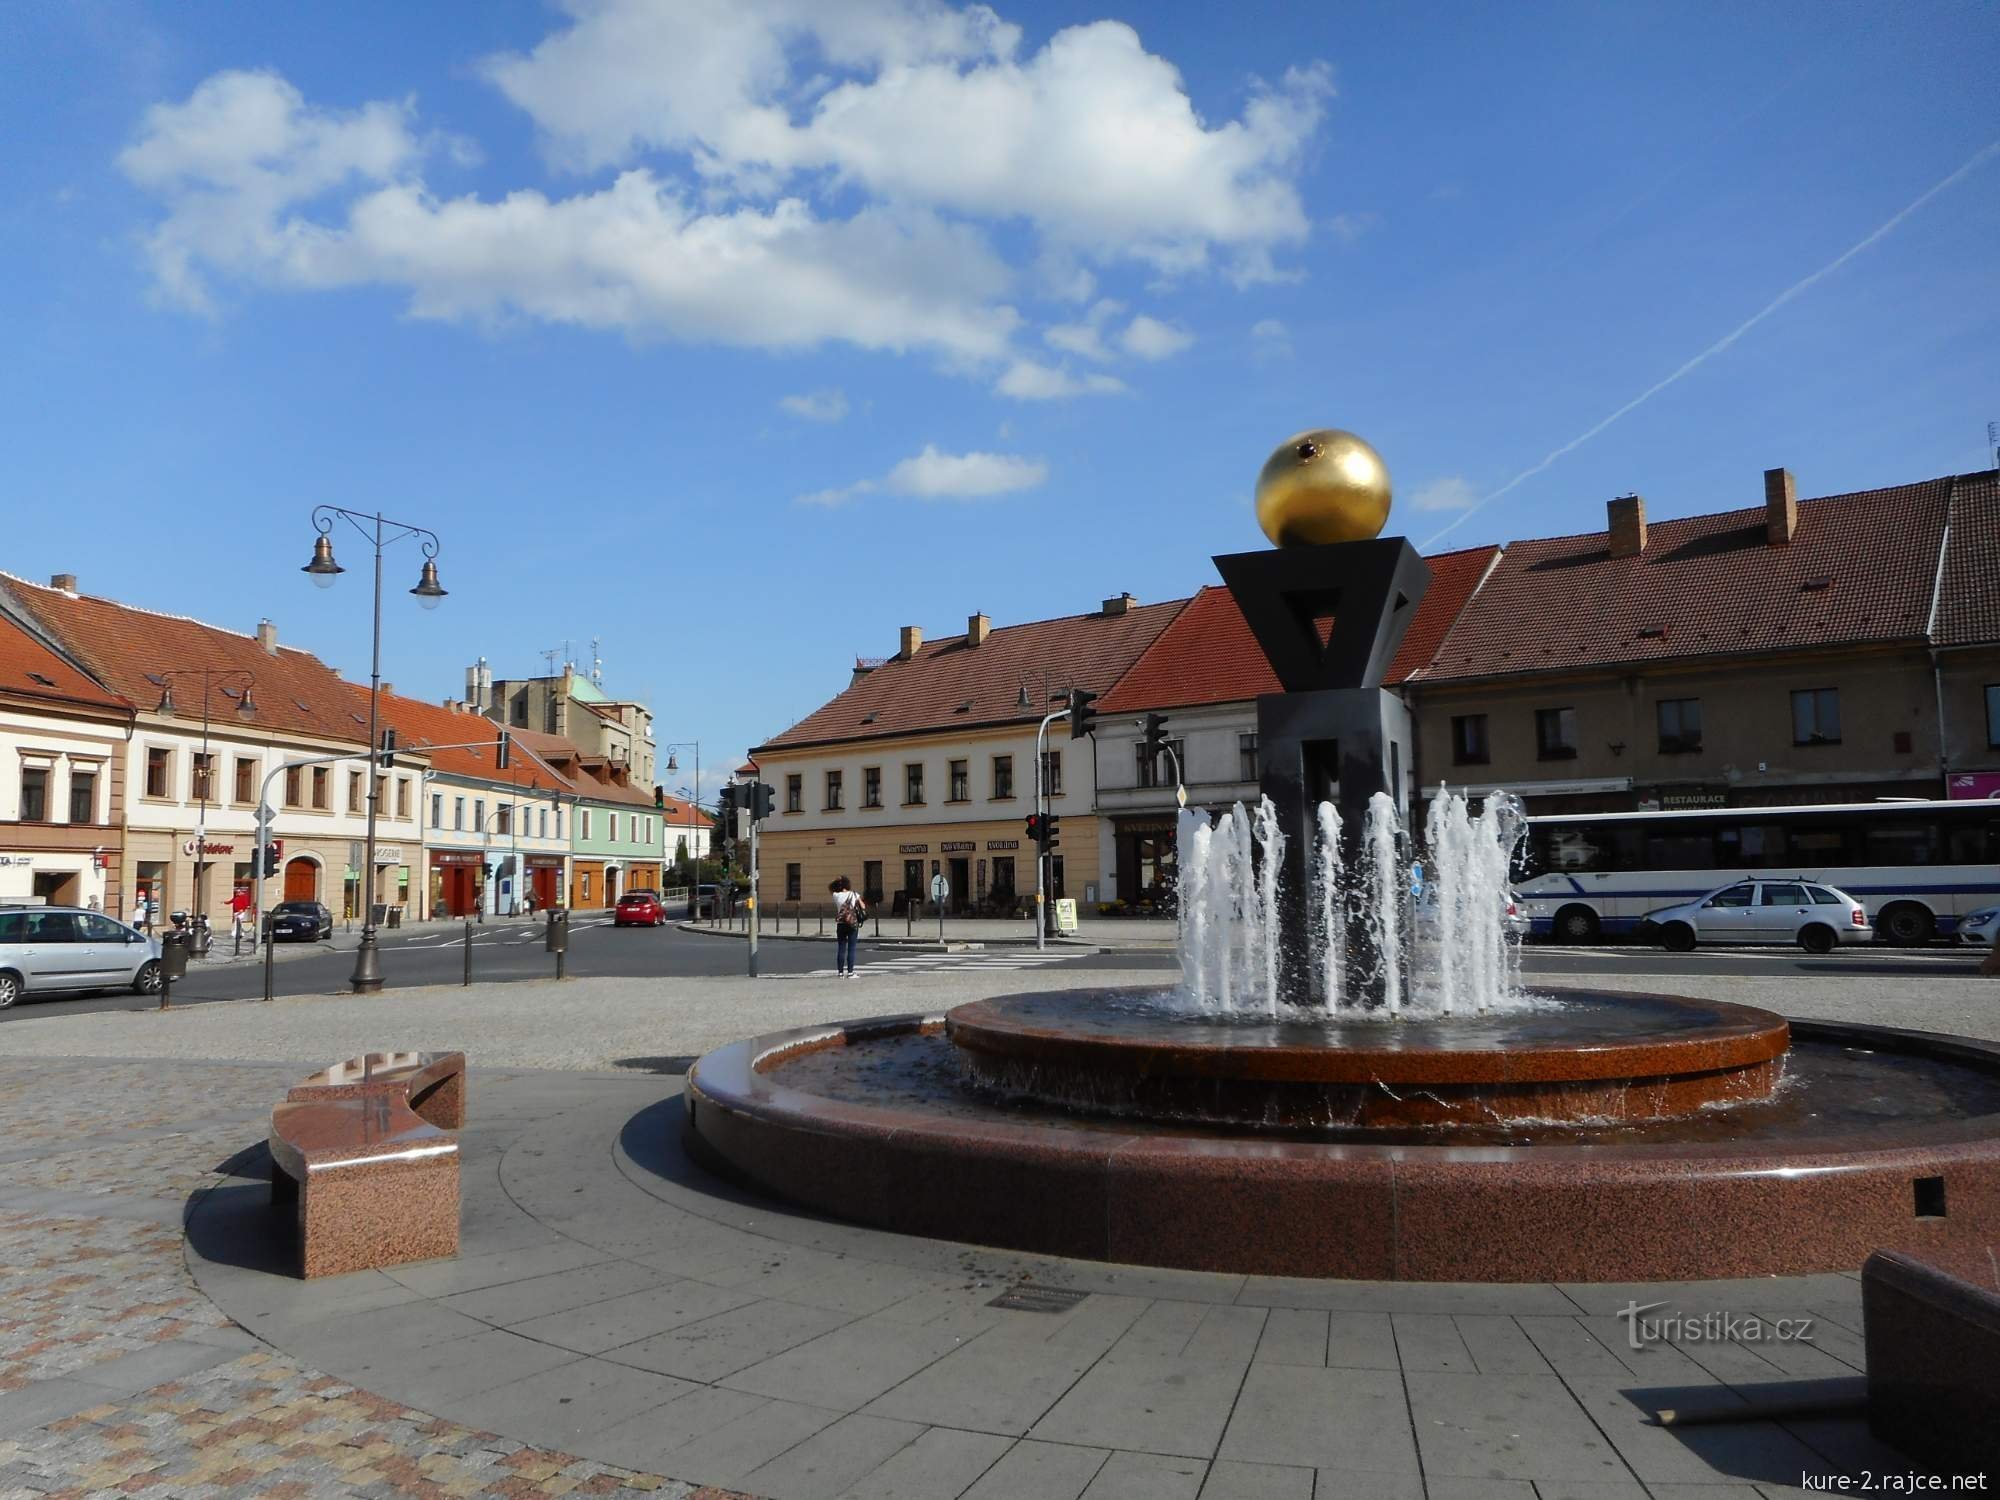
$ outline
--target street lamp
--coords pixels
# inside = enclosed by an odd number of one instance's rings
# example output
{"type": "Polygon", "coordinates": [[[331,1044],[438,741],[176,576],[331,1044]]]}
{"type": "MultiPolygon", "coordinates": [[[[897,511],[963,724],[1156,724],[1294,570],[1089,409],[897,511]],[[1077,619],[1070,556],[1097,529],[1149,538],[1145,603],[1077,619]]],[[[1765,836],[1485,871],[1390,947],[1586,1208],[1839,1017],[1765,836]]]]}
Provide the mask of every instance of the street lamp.
{"type": "Polygon", "coordinates": [[[664,770],[670,773],[680,770],[675,750],[679,748],[692,748],[694,755],[694,784],[695,796],[688,799],[688,853],[690,864],[689,887],[689,921],[697,920],[699,906],[700,862],[695,828],[696,804],[699,793],[700,765],[700,745],[697,741],[675,742],[663,746],[670,752],[664,770]]]}
{"type": "Polygon", "coordinates": [[[357,993],[374,993],[382,987],[374,913],[376,834],[380,780],[374,773],[381,761],[379,716],[383,553],[387,545],[413,536],[418,538],[424,559],[418,584],[409,591],[425,609],[433,609],[447,594],[440,584],[434,560],[440,546],[436,533],[413,524],[387,520],[379,513],[363,513],[323,504],[313,510],[311,520],[318,533],[310,562],[302,569],[317,587],[328,588],[344,570],[335,559],[330,535],[337,520],[345,520],[374,546],[373,623],[368,735],[370,768],[363,881],[364,927],[350,986],[357,993]]]}
{"type": "Polygon", "coordinates": [[[199,678],[201,682],[202,745],[199,766],[193,780],[199,806],[194,855],[194,892],[192,906],[197,917],[205,911],[203,872],[206,864],[206,812],[213,775],[213,757],[210,749],[211,689],[217,689],[228,695],[227,683],[232,679],[241,680],[234,711],[237,719],[248,722],[257,714],[253,694],[254,674],[247,669],[204,667],[167,668],[149,675],[162,686],[156,712],[169,718],[178,715],[172,689],[175,677],[199,678]]]}

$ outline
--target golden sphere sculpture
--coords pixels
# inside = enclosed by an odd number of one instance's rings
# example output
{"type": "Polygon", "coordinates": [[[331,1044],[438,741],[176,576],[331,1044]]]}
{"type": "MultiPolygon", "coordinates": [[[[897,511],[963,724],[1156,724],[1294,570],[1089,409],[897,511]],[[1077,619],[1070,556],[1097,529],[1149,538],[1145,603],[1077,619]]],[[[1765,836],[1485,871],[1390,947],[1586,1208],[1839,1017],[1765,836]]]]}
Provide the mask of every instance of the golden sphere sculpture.
{"type": "Polygon", "coordinates": [[[1336,429],[1318,429],[1294,435],[1277,448],[1264,465],[1256,484],[1255,505],[1258,522],[1270,541],[1281,547],[1372,539],[1381,532],[1390,512],[1392,482],[1380,453],[1354,433],[1336,429]]]}

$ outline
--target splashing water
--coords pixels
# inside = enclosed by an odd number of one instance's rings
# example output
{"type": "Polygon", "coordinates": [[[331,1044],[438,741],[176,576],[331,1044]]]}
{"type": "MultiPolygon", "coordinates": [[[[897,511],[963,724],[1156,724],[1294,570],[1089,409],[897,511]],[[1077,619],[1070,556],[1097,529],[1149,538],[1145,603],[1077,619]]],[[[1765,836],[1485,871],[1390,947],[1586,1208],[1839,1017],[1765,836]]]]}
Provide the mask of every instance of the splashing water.
{"type": "Polygon", "coordinates": [[[1518,945],[1509,930],[1510,866],[1526,825],[1518,801],[1505,794],[1489,795],[1475,817],[1465,797],[1441,789],[1426,811],[1424,861],[1411,863],[1400,818],[1386,793],[1373,796],[1349,857],[1348,831],[1332,803],[1319,804],[1305,867],[1304,931],[1286,941],[1279,884],[1287,838],[1268,797],[1252,812],[1238,802],[1211,825],[1205,812],[1182,810],[1178,831],[1183,1005],[1194,1014],[1295,1013],[1304,1004],[1330,1011],[1425,1015],[1486,1014],[1522,1000],[1518,945]],[[1314,1001],[1287,992],[1287,983],[1301,984],[1314,1001]]]}

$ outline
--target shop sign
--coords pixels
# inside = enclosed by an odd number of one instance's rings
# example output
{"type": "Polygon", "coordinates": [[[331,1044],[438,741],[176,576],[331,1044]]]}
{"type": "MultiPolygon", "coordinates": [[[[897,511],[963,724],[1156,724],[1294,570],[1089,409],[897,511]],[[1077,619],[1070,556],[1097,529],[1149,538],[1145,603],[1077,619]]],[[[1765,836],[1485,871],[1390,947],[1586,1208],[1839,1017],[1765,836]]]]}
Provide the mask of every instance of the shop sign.
{"type": "Polygon", "coordinates": [[[989,851],[1000,851],[1015,850],[1019,848],[1021,842],[1017,839],[1001,839],[999,840],[988,840],[985,847],[989,851]]]}
{"type": "Polygon", "coordinates": [[[431,862],[435,865],[466,865],[479,866],[483,865],[482,855],[477,852],[445,851],[433,850],[430,855],[431,862]]]}
{"type": "Polygon", "coordinates": [[[929,852],[929,845],[925,843],[906,843],[899,846],[899,854],[924,854],[929,852]]]}
{"type": "Polygon", "coordinates": [[[964,853],[976,851],[977,846],[976,841],[945,841],[940,843],[940,852],[945,853],[964,853]]]}
{"type": "Polygon", "coordinates": [[[560,869],[562,862],[561,856],[539,855],[528,855],[525,860],[529,868],[538,869],[560,869]]]}
{"type": "MultiPolygon", "coordinates": [[[[200,844],[200,852],[205,855],[226,855],[234,853],[235,847],[233,843],[210,842],[200,844]]],[[[182,843],[181,850],[184,854],[193,855],[197,853],[197,841],[191,838],[182,843]]]]}
{"type": "Polygon", "coordinates": [[[403,852],[399,845],[385,845],[377,844],[375,857],[377,865],[400,865],[403,861],[403,852]]]}
{"type": "Polygon", "coordinates": [[[2000,800],[2000,773],[1955,773],[1948,778],[1948,797],[1955,800],[1964,799],[1989,799],[2000,800]]]}
{"type": "Polygon", "coordinates": [[[32,857],[24,855],[0,855],[0,867],[26,867],[32,864],[32,857]]]}
{"type": "Polygon", "coordinates": [[[1726,794],[1719,792],[1661,792],[1658,798],[1659,807],[1664,810],[1674,809],[1724,807],[1728,805],[1726,794]]]}

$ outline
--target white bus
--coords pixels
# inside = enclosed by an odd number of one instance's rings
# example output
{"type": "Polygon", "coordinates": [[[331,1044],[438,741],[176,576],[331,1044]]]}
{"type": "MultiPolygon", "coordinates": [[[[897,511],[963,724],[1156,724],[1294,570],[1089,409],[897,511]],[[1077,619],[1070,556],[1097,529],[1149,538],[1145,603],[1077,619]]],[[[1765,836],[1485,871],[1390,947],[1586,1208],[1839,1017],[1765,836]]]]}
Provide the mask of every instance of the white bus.
{"type": "Polygon", "coordinates": [[[1754,807],[1531,817],[1523,877],[1516,890],[1534,933],[1573,943],[1636,931],[1647,912],[1695,898],[1742,877],[1783,875],[1830,884],[1864,903],[1879,940],[1909,946],[1954,933],[1960,916],[2000,900],[2000,801],[1963,800],[1754,807]]]}

